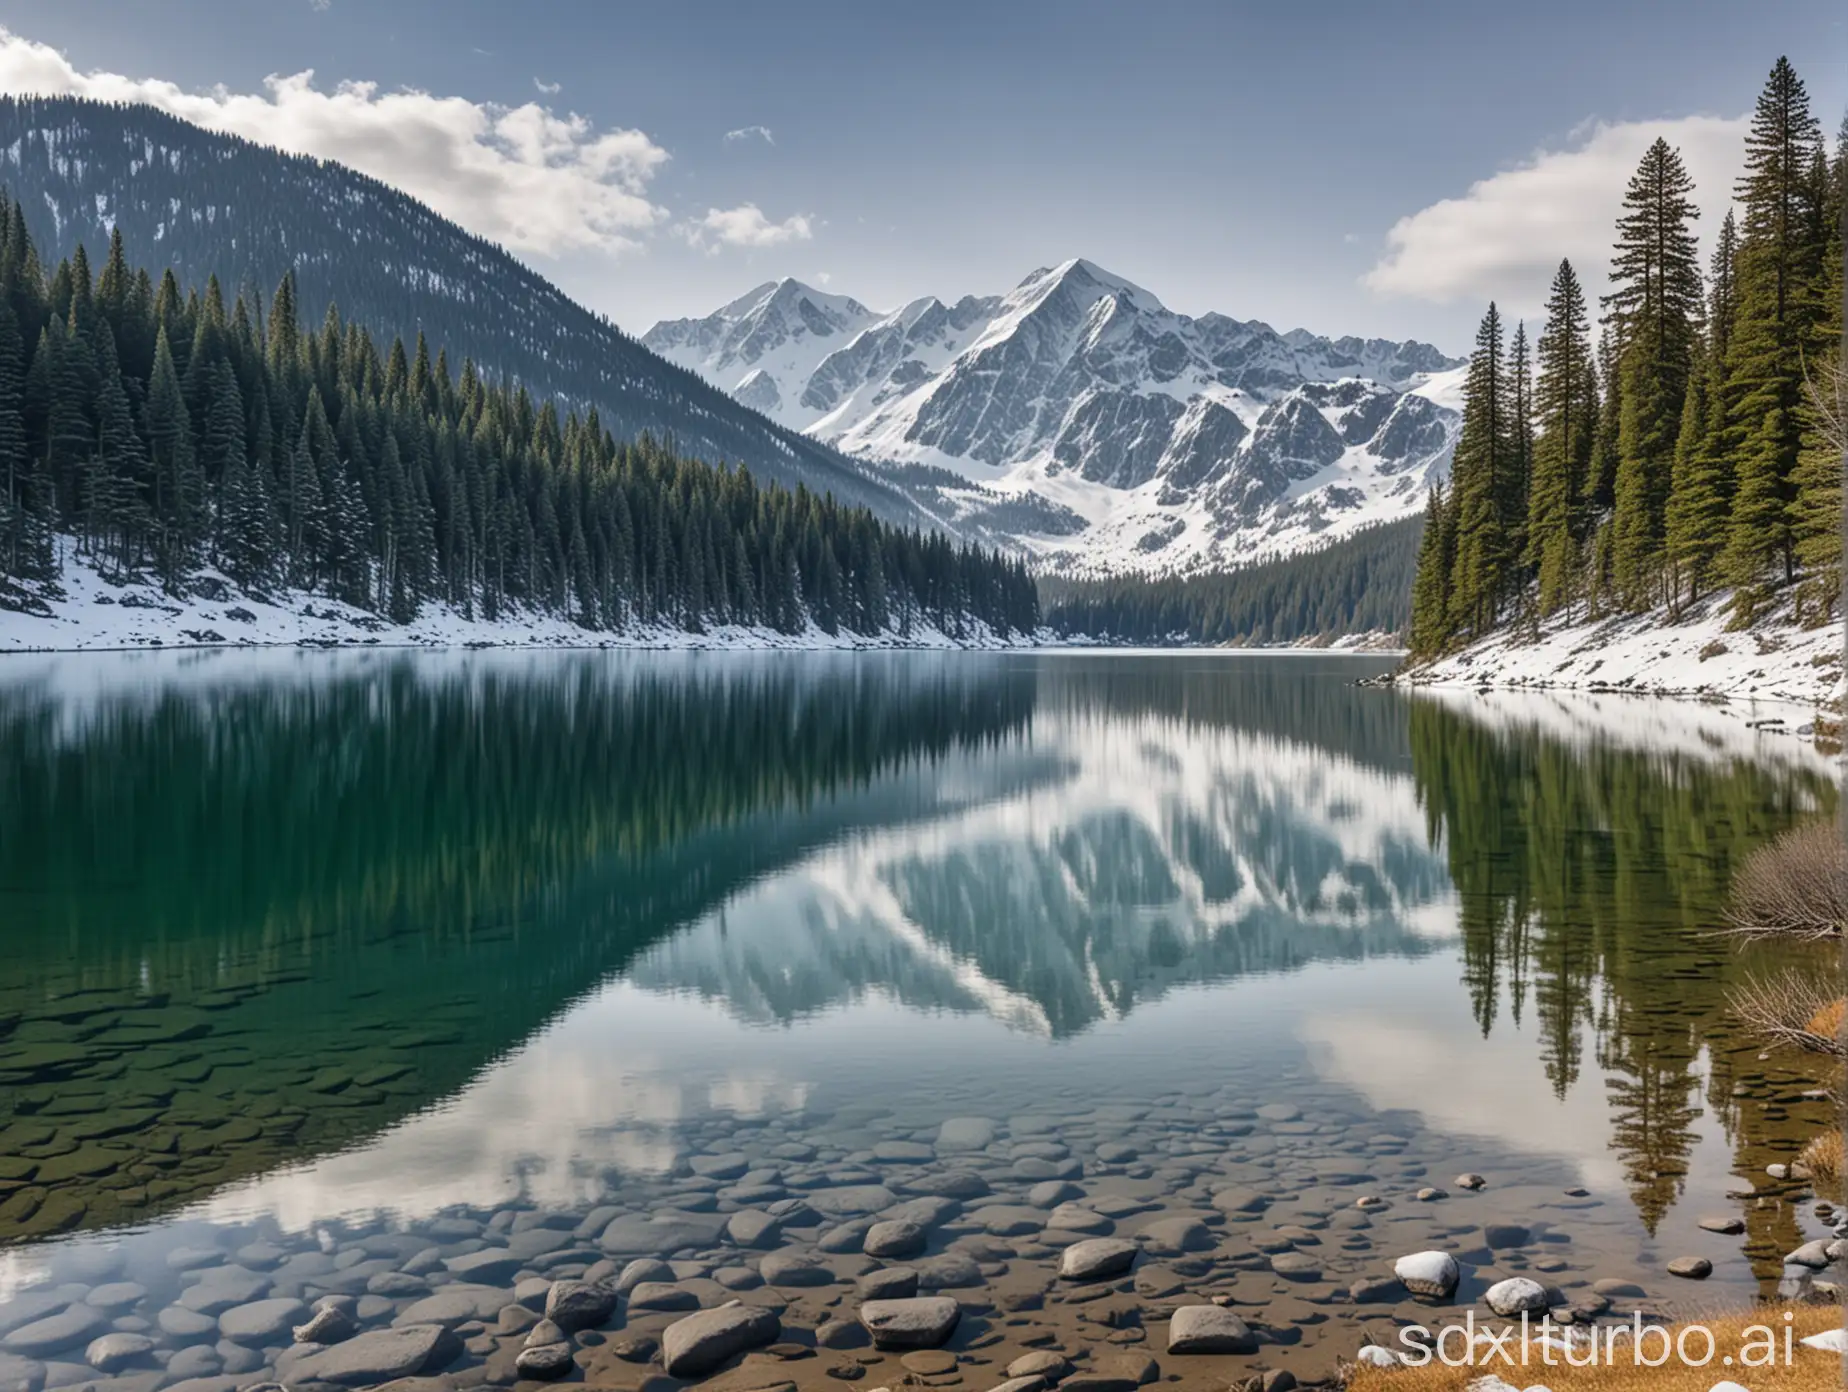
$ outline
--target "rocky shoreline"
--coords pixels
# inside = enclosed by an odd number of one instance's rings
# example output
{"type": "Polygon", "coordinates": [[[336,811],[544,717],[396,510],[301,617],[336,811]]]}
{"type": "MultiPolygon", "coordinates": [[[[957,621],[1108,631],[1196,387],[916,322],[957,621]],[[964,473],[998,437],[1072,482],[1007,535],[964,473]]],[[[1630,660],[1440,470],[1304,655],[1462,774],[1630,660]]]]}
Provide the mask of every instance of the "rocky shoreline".
{"type": "MultiPolygon", "coordinates": [[[[1463,1174],[1438,1186],[1406,1136],[1344,1116],[1307,1117],[1295,1104],[1167,1100],[1067,1128],[1055,1117],[953,1117],[924,1130],[865,1129],[877,1117],[834,1117],[860,1144],[821,1146],[775,1120],[712,1133],[630,1202],[561,1209],[518,1203],[415,1220],[329,1223],[289,1234],[273,1219],[180,1222],[134,1239],[92,1236],[53,1250],[40,1279],[0,1307],[0,1388],[31,1392],[87,1386],[117,1392],[241,1392],[275,1382],[294,1389],[393,1385],[428,1392],[569,1382],[659,1392],[696,1382],[723,1392],[907,1385],[1015,1392],[1126,1392],[1157,1379],[1217,1390],[1247,1382],[1268,1392],[1333,1380],[1364,1348],[1398,1349],[1401,1326],[1548,1313],[1568,1327],[1666,1317],[1715,1263],[1696,1253],[1681,1267],[1651,1251],[1624,1257],[1617,1216],[1581,1185],[1547,1186],[1529,1175],[1463,1174]]],[[[1848,1251],[1843,1223],[1790,1255],[1790,1297],[1835,1298],[1827,1274],[1848,1251]]],[[[1812,1221],[1839,1217],[1786,1167],[1757,1181],[1759,1202],[1801,1208],[1812,1221]]],[[[1701,1229],[1736,1247],[1743,1222],[1719,1219],[1701,1229]]]]}

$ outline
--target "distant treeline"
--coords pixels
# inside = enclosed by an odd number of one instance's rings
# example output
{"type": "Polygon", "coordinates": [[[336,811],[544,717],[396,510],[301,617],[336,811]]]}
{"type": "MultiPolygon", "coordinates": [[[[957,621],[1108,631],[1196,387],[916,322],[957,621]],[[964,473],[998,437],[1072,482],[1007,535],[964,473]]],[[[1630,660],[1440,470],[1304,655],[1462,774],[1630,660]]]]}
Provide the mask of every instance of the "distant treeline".
{"type": "Polygon", "coordinates": [[[1416,517],[1364,529],[1348,538],[1316,550],[1223,573],[1180,578],[1123,577],[1083,582],[1042,582],[1049,626],[1060,636],[1147,643],[1182,642],[1213,645],[1285,643],[1353,633],[1402,631],[1410,619],[1412,583],[1424,520],[1416,517]]]}

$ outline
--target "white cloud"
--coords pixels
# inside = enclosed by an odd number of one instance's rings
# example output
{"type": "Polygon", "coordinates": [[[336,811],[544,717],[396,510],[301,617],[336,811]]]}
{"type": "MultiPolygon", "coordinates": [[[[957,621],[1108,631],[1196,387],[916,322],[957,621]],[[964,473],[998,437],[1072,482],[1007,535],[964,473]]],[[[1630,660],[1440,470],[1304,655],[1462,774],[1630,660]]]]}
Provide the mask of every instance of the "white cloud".
{"type": "Polygon", "coordinates": [[[811,239],[813,235],[813,220],[806,214],[794,214],[780,223],[770,221],[754,203],[746,203],[732,209],[710,209],[703,217],[683,225],[680,230],[689,242],[714,254],[723,246],[762,248],[811,239]]]}
{"type": "Polygon", "coordinates": [[[332,0],[309,0],[310,7],[315,10],[321,12],[327,12],[331,7],[332,0]]]}
{"type": "Polygon", "coordinates": [[[726,144],[761,138],[765,144],[774,145],[775,143],[771,130],[763,125],[752,125],[727,131],[723,138],[726,144]]]}
{"type": "Polygon", "coordinates": [[[547,82],[535,76],[533,80],[535,88],[541,93],[547,95],[558,95],[562,90],[562,83],[556,82],[547,82]]]}
{"type": "Polygon", "coordinates": [[[1447,303],[1495,298],[1512,312],[1530,312],[1543,302],[1560,258],[1569,258],[1592,294],[1604,288],[1616,222],[1626,187],[1646,148],[1659,136],[1678,149],[1696,186],[1695,199],[1702,211],[1698,230],[1706,241],[1718,230],[1742,164],[1748,118],[1693,116],[1669,120],[1590,124],[1577,132],[1564,149],[1539,151],[1522,164],[1477,182],[1461,197],[1442,200],[1400,220],[1387,234],[1387,249],[1362,282],[1376,293],[1447,303]]]}
{"type": "Polygon", "coordinates": [[[383,92],[372,82],[343,82],[326,92],[315,87],[312,71],[266,78],[262,93],[234,93],[221,86],[204,93],[187,92],[171,82],[75,69],[59,51],[0,29],[0,92],[78,95],[107,101],[148,103],[193,123],[299,153],[338,161],[404,190],[475,233],[513,250],[550,256],[580,250],[620,251],[635,246],[636,236],[666,221],[667,213],[647,197],[647,184],[669,155],[642,131],[600,130],[579,115],[559,115],[536,102],[508,108],[410,90],[383,92]]]}

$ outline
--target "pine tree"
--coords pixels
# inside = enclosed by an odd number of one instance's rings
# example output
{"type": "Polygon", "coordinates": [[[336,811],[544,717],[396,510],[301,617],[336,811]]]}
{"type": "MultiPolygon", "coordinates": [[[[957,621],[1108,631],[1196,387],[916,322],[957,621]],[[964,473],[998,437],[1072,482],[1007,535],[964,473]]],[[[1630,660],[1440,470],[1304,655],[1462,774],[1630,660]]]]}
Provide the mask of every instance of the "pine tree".
{"type": "Polygon", "coordinates": [[[1795,473],[1801,446],[1804,360],[1820,347],[1817,330],[1827,321],[1816,301],[1823,248],[1815,243],[1813,166],[1821,129],[1810,112],[1806,90],[1786,58],[1779,58],[1759,98],[1747,140],[1746,169],[1736,190],[1744,224],[1736,259],[1737,309],[1729,346],[1727,425],[1737,456],[1738,489],[1725,558],[1728,575],[1740,589],[1741,613],[1748,611],[1767,582],[1793,579],[1796,560],[1791,522],[1795,473]]]}
{"type": "Polygon", "coordinates": [[[1539,615],[1549,618],[1570,604],[1577,579],[1586,524],[1587,491],[1598,418],[1598,406],[1585,295],[1569,261],[1560,262],[1546,306],[1546,325],[1538,344],[1539,374],[1535,389],[1536,440],[1528,516],[1527,565],[1537,574],[1539,615]]]}
{"type": "Polygon", "coordinates": [[[1491,303],[1478,331],[1464,388],[1463,418],[1452,462],[1452,495],[1455,512],[1456,547],[1449,600],[1452,630],[1475,638],[1493,629],[1510,583],[1514,550],[1506,521],[1509,509],[1506,491],[1511,472],[1512,432],[1508,414],[1510,396],[1500,311],[1491,303]]]}
{"type": "Polygon", "coordinates": [[[1698,600],[1716,581],[1717,562],[1724,544],[1731,489],[1726,458],[1717,447],[1723,428],[1723,366],[1714,346],[1697,350],[1694,374],[1683,408],[1666,514],[1665,551],[1670,564],[1670,602],[1673,607],[1698,600]]]}
{"type": "Polygon", "coordinates": [[[1613,292],[1604,300],[1621,348],[1615,369],[1621,384],[1612,520],[1614,584],[1621,599],[1632,609],[1648,608],[1657,596],[1656,574],[1666,531],[1667,500],[1702,301],[1702,286],[1692,222],[1699,214],[1691,196],[1694,187],[1677,152],[1659,137],[1646,153],[1627,190],[1612,266],[1613,292]]]}
{"type": "Polygon", "coordinates": [[[1409,648],[1414,661],[1438,656],[1448,648],[1452,636],[1448,608],[1448,592],[1455,556],[1454,509],[1447,506],[1441,484],[1429,491],[1414,577],[1409,648]]]}

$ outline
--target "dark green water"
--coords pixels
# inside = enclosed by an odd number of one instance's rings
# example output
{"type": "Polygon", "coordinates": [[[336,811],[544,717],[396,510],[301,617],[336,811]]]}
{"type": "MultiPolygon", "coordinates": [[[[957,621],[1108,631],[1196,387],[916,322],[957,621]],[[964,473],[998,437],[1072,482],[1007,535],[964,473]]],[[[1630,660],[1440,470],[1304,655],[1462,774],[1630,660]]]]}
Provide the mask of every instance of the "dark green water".
{"type": "MultiPolygon", "coordinates": [[[[1833,809],[1831,774],[1793,738],[1753,734],[1733,715],[1623,699],[1420,697],[1353,685],[1379,661],[1312,656],[388,654],[9,658],[0,669],[0,1233],[20,1278],[82,1234],[260,1215],[293,1230],[383,1209],[400,1221],[517,1201],[572,1207],[649,1195],[688,1148],[767,1123],[796,1138],[884,1110],[895,1134],[928,1133],[946,1116],[1062,1107],[1079,1120],[1219,1087],[1395,1129],[1434,1176],[1491,1164],[1535,1186],[1582,1182],[1606,1199],[1602,1252],[1640,1263],[1705,1213],[1742,1207],[1725,1192],[1827,1124],[1798,1067],[1736,1037],[1722,1007],[1726,985],[1754,965],[1708,937],[1738,858],[1795,819],[1833,809]]],[[[1798,1196],[1745,1208],[1751,1229],[1732,1278],[1764,1280],[1805,1223],[1798,1196]]]]}

